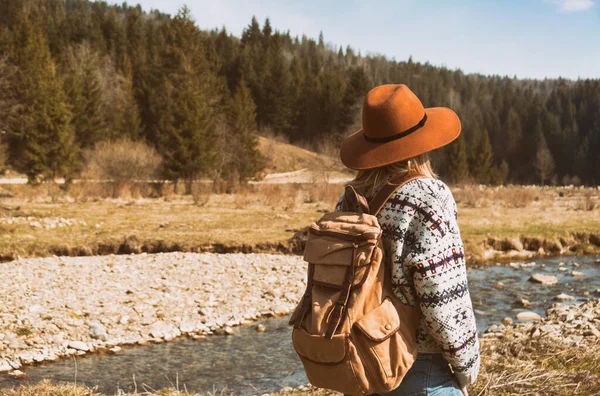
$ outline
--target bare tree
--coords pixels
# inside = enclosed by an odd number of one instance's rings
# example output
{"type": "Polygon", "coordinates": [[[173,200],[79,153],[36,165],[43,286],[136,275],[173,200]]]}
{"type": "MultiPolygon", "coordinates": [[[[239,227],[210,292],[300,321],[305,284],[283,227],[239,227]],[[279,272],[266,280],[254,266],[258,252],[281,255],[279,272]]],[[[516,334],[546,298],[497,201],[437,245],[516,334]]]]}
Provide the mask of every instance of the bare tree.
{"type": "Polygon", "coordinates": [[[85,164],[84,177],[88,179],[97,180],[104,180],[111,183],[113,197],[118,197],[126,187],[131,187],[136,181],[147,181],[158,173],[158,170],[161,163],[161,158],[154,148],[142,142],[135,142],[128,139],[122,139],[114,142],[107,141],[98,143],[94,148],[84,152],[85,164]]]}
{"type": "Polygon", "coordinates": [[[555,165],[553,157],[550,151],[547,147],[542,147],[537,151],[535,166],[536,172],[540,179],[541,184],[543,185],[545,181],[552,179],[554,173],[555,165]]]}

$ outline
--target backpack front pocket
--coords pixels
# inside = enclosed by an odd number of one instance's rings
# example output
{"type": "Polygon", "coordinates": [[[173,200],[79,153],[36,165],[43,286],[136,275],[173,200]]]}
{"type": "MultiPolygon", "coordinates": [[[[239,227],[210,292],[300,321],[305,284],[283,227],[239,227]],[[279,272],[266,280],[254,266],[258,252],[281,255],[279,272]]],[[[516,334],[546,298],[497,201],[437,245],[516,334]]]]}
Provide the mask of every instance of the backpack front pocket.
{"type": "Polygon", "coordinates": [[[292,333],[292,343],[303,364],[308,379],[315,387],[337,390],[344,393],[354,395],[365,394],[358,381],[351,363],[351,357],[356,354],[356,350],[350,342],[349,335],[345,334],[335,335],[330,339],[323,336],[310,334],[302,328],[295,328],[292,333]]]}
{"type": "Polygon", "coordinates": [[[389,382],[395,378],[402,378],[403,374],[411,367],[415,357],[408,352],[400,331],[401,325],[397,309],[390,299],[386,298],[381,305],[364,316],[354,324],[352,332],[352,341],[356,346],[359,356],[373,377],[369,380],[384,392],[394,389],[400,383],[389,382]]]}

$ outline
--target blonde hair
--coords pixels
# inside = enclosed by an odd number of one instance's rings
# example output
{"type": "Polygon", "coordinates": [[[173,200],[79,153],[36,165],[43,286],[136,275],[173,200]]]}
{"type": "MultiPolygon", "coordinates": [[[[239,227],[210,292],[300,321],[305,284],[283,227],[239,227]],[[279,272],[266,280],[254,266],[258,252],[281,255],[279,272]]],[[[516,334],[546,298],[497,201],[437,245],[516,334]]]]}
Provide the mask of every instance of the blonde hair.
{"type": "Polygon", "coordinates": [[[364,196],[369,197],[373,196],[374,192],[390,178],[405,173],[413,173],[416,175],[420,175],[433,178],[437,177],[432,168],[430,162],[429,157],[426,153],[409,159],[372,169],[358,171],[356,177],[346,184],[353,186],[358,193],[364,196]]]}

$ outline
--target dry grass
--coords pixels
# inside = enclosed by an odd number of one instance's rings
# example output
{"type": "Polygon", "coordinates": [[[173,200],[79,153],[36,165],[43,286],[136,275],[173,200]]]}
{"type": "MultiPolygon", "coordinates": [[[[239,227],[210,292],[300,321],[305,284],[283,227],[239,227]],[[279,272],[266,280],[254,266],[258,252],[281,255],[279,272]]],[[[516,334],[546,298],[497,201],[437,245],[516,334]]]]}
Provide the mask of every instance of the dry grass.
{"type": "MultiPolygon", "coordinates": [[[[69,383],[53,384],[49,381],[44,381],[34,385],[26,385],[8,389],[0,389],[0,396],[103,396],[104,394],[96,392],[96,390],[80,385],[69,383]]],[[[201,396],[199,395],[181,391],[174,389],[164,389],[156,392],[137,392],[131,393],[119,392],[117,396],[201,396]]],[[[229,394],[224,391],[217,393],[207,395],[210,396],[224,396],[229,394]]]]}
{"type": "Polygon", "coordinates": [[[482,366],[478,381],[470,388],[470,393],[474,395],[537,395],[541,394],[552,395],[595,395],[600,394],[600,347],[598,343],[581,347],[567,347],[556,342],[542,340],[530,340],[524,342],[518,341],[484,344],[482,348],[482,366]]]}
{"type": "Polygon", "coordinates": [[[309,169],[313,170],[324,169],[330,169],[343,170],[341,164],[337,163],[331,159],[339,157],[337,151],[332,156],[329,150],[323,149],[321,154],[301,148],[273,138],[259,137],[259,149],[263,155],[267,158],[267,173],[277,173],[294,171],[302,169],[309,169]]]}
{"type": "MultiPolygon", "coordinates": [[[[65,218],[85,221],[86,225],[77,224],[72,226],[52,229],[36,228],[27,224],[7,224],[0,219],[0,255],[6,259],[12,257],[44,256],[74,251],[78,254],[96,254],[95,246],[121,244],[125,238],[133,235],[140,243],[159,244],[167,250],[181,250],[192,251],[208,244],[239,245],[275,244],[286,241],[298,230],[303,228],[321,216],[324,211],[332,210],[343,190],[342,184],[311,183],[263,184],[238,186],[229,194],[213,194],[211,184],[195,183],[190,197],[176,194],[172,185],[147,186],[150,197],[158,190],[165,195],[161,198],[115,199],[74,197],[54,185],[43,185],[36,188],[29,186],[3,186],[4,195],[12,194],[14,198],[0,198],[0,216],[47,218],[65,218]]],[[[481,257],[488,237],[511,238],[522,236],[552,240],[561,239],[575,241],[573,235],[598,234],[599,205],[600,191],[596,189],[577,189],[522,187],[490,188],[462,187],[453,189],[459,208],[459,223],[467,252],[481,257]],[[585,202],[585,208],[580,209],[581,202],[585,202]]],[[[590,253],[597,249],[582,238],[576,250],[590,253]]],[[[114,251],[108,248],[99,252],[110,253],[114,251]]]]}
{"type": "MultiPolygon", "coordinates": [[[[474,396],[493,395],[551,395],[556,396],[587,395],[596,395],[600,393],[600,344],[596,343],[582,347],[572,347],[539,339],[522,341],[516,339],[512,341],[486,342],[482,344],[482,364],[477,382],[469,388],[469,394],[474,396]]],[[[101,396],[93,390],[72,384],[53,385],[47,381],[34,385],[27,385],[12,389],[0,389],[0,396],[101,396]]],[[[310,388],[306,390],[295,390],[278,393],[287,396],[315,395],[319,396],[340,395],[339,393],[320,389],[310,388]]],[[[154,393],[148,392],[128,394],[123,393],[119,395],[178,396],[201,396],[194,394],[181,392],[174,389],[166,389],[154,393]]],[[[212,395],[225,395],[230,394],[225,390],[212,395]]]]}
{"type": "Polygon", "coordinates": [[[64,384],[54,385],[47,381],[34,385],[21,386],[16,388],[8,389],[0,389],[0,396],[95,396],[100,394],[88,388],[72,384],[64,384]]]}

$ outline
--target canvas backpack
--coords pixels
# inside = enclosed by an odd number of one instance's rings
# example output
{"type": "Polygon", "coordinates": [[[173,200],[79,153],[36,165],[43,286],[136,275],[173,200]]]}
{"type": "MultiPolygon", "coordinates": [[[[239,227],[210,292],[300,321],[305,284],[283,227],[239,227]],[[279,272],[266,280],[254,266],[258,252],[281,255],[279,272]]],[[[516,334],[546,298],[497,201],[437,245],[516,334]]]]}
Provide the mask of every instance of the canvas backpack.
{"type": "Polygon", "coordinates": [[[402,185],[417,177],[402,176],[391,179],[369,203],[350,186],[346,187],[343,202],[344,212],[328,212],[310,227],[303,259],[308,263],[307,289],[290,319],[290,324],[294,326],[292,333],[292,344],[302,363],[310,383],[317,387],[329,389],[352,395],[390,392],[398,386],[416,358],[416,330],[420,316],[420,309],[403,304],[394,294],[392,290],[390,269],[385,267],[383,259],[382,231],[376,216],[391,195],[402,185]]]}

